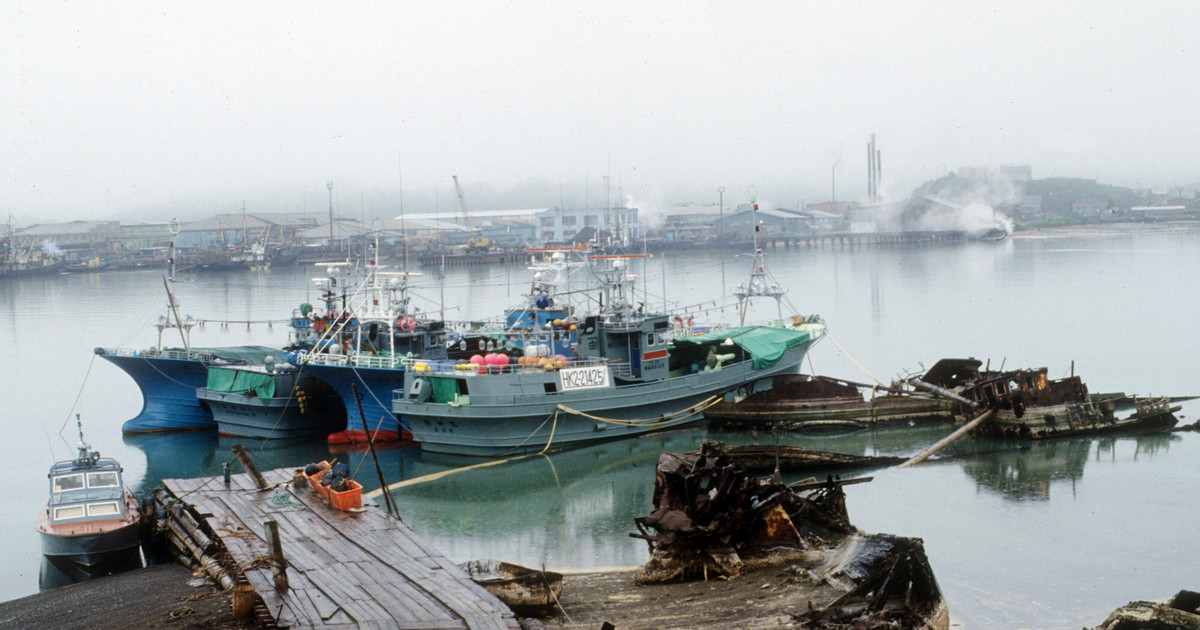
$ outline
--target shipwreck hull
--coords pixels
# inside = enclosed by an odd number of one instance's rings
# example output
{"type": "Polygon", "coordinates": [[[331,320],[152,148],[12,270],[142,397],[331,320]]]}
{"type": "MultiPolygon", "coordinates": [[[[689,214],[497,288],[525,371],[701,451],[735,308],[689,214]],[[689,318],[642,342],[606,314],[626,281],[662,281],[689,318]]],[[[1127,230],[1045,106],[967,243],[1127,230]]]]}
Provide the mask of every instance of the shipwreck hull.
{"type": "Polygon", "coordinates": [[[889,393],[865,399],[857,385],[824,377],[810,377],[806,375],[782,375],[775,377],[770,390],[753,394],[735,403],[723,402],[706,411],[705,416],[714,428],[744,429],[751,428],[803,430],[827,427],[866,426],[916,421],[925,422],[950,421],[953,417],[951,405],[940,399],[889,393]]]}
{"type": "Polygon", "coordinates": [[[1137,412],[1125,418],[1117,418],[1113,415],[1111,403],[1071,403],[1040,407],[1024,407],[1019,412],[1011,408],[998,409],[992,420],[981,425],[976,430],[977,434],[986,437],[1005,439],[1046,439],[1062,437],[1164,431],[1173,428],[1178,421],[1173,414],[1182,407],[1172,406],[1165,398],[1139,402],[1137,412]]]}

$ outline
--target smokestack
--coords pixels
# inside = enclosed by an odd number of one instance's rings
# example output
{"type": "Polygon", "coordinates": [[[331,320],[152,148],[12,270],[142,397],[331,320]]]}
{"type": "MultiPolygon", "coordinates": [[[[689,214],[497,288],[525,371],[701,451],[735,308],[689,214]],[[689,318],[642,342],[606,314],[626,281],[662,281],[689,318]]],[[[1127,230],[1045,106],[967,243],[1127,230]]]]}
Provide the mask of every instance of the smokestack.
{"type": "Polygon", "coordinates": [[[877,149],[875,155],[876,164],[874,170],[876,180],[873,187],[877,201],[879,198],[879,185],[882,179],[881,170],[881,151],[877,149]]]}
{"type": "Polygon", "coordinates": [[[868,203],[873,202],[874,196],[873,186],[874,180],[874,175],[873,171],[874,167],[874,163],[873,154],[874,150],[872,145],[873,139],[871,143],[870,141],[867,146],[868,168],[868,203]]]}

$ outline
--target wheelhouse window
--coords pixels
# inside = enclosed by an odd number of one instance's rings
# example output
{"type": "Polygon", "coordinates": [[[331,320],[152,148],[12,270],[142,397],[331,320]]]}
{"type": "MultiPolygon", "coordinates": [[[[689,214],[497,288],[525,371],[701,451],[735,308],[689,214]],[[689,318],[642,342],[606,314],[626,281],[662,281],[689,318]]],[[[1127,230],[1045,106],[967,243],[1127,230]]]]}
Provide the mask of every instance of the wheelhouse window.
{"type": "Polygon", "coordinates": [[[117,473],[114,471],[105,471],[101,472],[87,473],[87,484],[89,488],[102,488],[117,487],[119,484],[117,473]]]}
{"type": "Polygon", "coordinates": [[[89,517],[106,516],[113,516],[118,515],[120,511],[118,503],[114,502],[93,503],[87,505],[87,513],[89,517]]]}
{"type": "Polygon", "coordinates": [[[82,489],[84,486],[84,475],[81,473],[77,474],[65,475],[53,478],[53,492],[61,492],[82,489]]]}
{"type": "Polygon", "coordinates": [[[85,509],[83,505],[70,505],[72,506],[56,507],[53,511],[53,521],[64,520],[79,518],[83,517],[85,514],[85,509]]]}

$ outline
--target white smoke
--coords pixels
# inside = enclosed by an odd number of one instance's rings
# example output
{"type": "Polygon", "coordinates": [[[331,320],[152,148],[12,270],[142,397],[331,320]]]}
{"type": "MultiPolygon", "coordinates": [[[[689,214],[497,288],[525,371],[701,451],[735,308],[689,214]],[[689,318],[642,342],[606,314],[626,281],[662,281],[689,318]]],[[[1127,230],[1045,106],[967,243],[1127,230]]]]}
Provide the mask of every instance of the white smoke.
{"type": "Polygon", "coordinates": [[[663,226],[670,211],[664,204],[646,200],[640,200],[632,194],[626,194],[624,201],[625,207],[638,210],[638,219],[645,234],[653,234],[661,232],[663,226]]]}
{"type": "Polygon", "coordinates": [[[61,255],[62,251],[56,244],[54,241],[47,239],[42,242],[42,248],[45,253],[52,256],[56,256],[61,255]]]}

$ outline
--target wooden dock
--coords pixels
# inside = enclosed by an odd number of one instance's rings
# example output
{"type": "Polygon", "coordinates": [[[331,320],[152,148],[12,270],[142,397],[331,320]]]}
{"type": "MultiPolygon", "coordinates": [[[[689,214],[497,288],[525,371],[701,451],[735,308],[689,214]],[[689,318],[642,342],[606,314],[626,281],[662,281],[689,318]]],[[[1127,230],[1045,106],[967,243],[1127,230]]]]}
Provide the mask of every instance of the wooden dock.
{"type": "Polygon", "coordinates": [[[233,575],[241,575],[252,585],[278,626],[295,629],[324,628],[519,630],[519,622],[508,607],[468,578],[464,572],[401,522],[373,504],[360,512],[337,511],[308,487],[292,488],[293,469],[278,469],[263,474],[274,489],[258,491],[249,474],[231,475],[228,487],[222,477],[163,480],[166,489],[204,518],[229,553],[222,562],[233,575]],[[271,568],[265,522],[276,521],[286,563],[287,589],[277,592],[271,568]]]}

